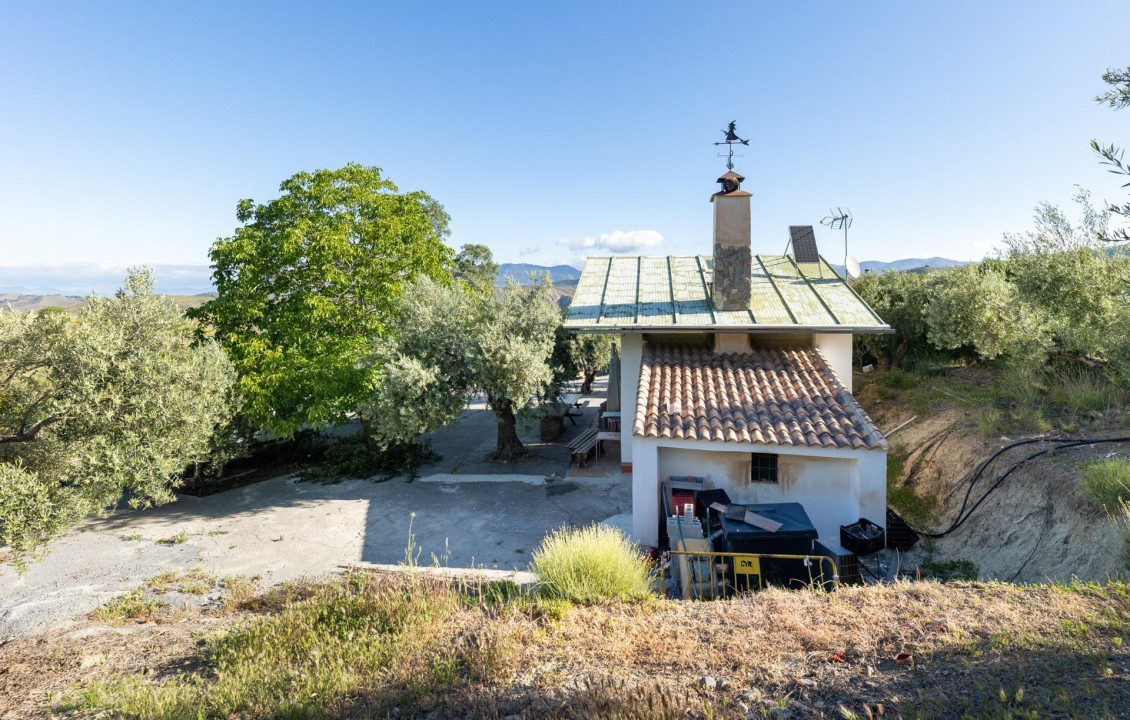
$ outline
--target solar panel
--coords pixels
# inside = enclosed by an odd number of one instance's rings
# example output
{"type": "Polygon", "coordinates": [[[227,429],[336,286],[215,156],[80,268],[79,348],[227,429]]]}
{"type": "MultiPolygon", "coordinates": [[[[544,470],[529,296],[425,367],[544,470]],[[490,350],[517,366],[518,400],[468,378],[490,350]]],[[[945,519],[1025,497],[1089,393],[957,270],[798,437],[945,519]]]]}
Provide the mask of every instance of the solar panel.
{"type": "Polygon", "coordinates": [[[795,261],[799,263],[819,263],[820,259],[814,235],[813,226],[789,226],[789,232],[795,261]]]}

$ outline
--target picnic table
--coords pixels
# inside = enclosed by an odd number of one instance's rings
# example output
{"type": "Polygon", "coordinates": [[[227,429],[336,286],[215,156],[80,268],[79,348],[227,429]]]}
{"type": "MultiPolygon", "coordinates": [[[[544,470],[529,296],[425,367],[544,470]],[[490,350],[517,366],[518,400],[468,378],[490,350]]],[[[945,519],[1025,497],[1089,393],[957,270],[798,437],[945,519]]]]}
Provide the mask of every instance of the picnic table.
{"type": "Polygon", "coordinates": [[[599,460],[600,452],[603,442],[608,440],[619,442],[621,441],[621,433],[618,431],[601,431],[596,433],[595,439],[596,443],[595,452],[597,461],[599,460]]]}
{"type": "Polygon", "coordinates": [[[581,401],[581,395],[577,393],[567,393],[559,396],[559,402],[566,407],[564,416],[569,419],[570,423],[576,425],[574,418],[583,415],[583,410],[579,412],[573,412],[574,409],[579,410],[584,407],[585,403],[581,401]]]}

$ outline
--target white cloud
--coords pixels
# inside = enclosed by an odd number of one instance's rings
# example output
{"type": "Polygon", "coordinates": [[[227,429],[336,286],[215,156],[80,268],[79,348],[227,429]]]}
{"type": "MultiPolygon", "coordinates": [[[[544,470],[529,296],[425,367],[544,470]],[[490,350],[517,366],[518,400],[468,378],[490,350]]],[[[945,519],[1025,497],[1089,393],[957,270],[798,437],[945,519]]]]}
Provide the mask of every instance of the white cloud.
{"type": "Polygon", "coordinates": [[[579,240],[569,242],[570,249],[574,251],[593,248],[596,244],[596,239],[593,237],[585,237],[579,240]]]}
{"type": "Polygon", "coordinates": [[[539,252],[541,248],[536,245],[529,245],[518,250],[518,255],[522,257],[533,255],[539,252]]]}
{"type": "Polygon", "coordinates": [[[601,233],[599,237],[587,236],[577,240],[560,239],[558,245],[568,245],[569,249],[578,257],[583,258],[585,254],[581,251],[597,249],[612,253],[620,253],[637,252],[643,249],[657,246],[665,242],[664,238],[659,232],[652,230],[622,231],[618,230],[610,233],[601,233]]]}
{"type": "Polygon", "coordinates": [[[619,253],[637,251],[647,248],[656,246],[664,242],[663,236],[658,232],[653,230],[621,231],[617,230],[611,233],[601,233],[598,246],[613,253],[619,253]]]}

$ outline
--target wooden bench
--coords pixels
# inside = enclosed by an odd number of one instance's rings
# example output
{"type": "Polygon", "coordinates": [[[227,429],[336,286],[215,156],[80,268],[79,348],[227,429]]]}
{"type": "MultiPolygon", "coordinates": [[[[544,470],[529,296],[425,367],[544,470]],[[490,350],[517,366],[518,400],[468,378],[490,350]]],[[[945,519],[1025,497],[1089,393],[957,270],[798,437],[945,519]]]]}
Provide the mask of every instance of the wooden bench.
{"type": "Polygon", "coordinates": [[[597,443],[596,436],[597,432],[594,428],[586,431],[576,438],[573,444],[570,448],[571,454],[571,460],[575,460],[579,467],[586,467],[589,457],[595,450],[597,443]]]}
{"type": "Polygon", "coordinates": [[[576,461],[580,467],[586,467],[589,454],[594,452],[597,442],[597,436],[599,432],[599,418],[594,418],[594,421],[590,427],[572,440],[566,444],[566,448],[571,452],[571,462],[576,461]]]}

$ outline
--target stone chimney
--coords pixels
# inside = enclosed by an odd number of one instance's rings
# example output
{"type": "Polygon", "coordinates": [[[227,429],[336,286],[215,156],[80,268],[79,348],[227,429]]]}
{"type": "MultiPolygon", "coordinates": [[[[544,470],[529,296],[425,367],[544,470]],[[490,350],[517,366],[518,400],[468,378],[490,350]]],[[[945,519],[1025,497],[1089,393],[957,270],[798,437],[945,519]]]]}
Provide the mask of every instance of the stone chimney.
{"type": "Polygon", "coordinates": [[[718,179],[723,188],[711,198],[714,208],[714,230],[712,302],[716,309],[727,310],[749,310],[751,297],[751,226],[750,193],[740,189],[740,184],[745,178],[731,170],[718,179]]]}

